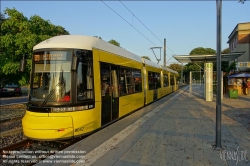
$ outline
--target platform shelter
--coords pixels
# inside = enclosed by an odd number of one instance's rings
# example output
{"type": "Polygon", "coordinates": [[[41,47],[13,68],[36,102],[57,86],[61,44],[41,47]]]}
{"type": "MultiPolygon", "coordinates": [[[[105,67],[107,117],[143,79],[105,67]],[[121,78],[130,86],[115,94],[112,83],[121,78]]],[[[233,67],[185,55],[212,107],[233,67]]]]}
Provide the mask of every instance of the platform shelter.
{"type": "MultiPolygon", "coordinates": [[[[216,62],[217,58],[216,54],[214,55],[175,55],[174,58],[179,62],[183,64],[184,63],[192,63],[203,62],[204,64],[204,69],[203,67],[204,73],[204,97],[205,101],[212,101],[213,99],[213,63],[211,62],[216,62]]],[[[233,61],[245,53],[243,52],[236,52],[232,53],[226,54],[221,54],[221,61],[233,61]]],[[[192,92],[192,72],[190,72],[190,80],[189,78],[190,84],[190,88],[189,90],[191,96],[192,92]]],[[[221,95],[223,98],[223,87],[222,88],[221,86],[221,91],[222,95],[221,95]]],[[[222,73],[221,81],[223,81],[223,75],[222,73]]],[[[223,85],[223,83],[222,82],[222,87],[223,85]]]]}

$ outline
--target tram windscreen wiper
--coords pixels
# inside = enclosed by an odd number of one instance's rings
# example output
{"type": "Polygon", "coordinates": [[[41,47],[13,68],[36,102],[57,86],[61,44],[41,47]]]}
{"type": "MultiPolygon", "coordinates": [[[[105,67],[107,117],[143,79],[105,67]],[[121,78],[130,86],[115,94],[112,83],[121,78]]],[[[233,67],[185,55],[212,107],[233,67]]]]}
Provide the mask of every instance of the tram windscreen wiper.
{"type": "Polygon", "coordinates": [[[53,88],[45,99],[39,106],[42,107],[44,107],[48,101],[54,94],[56,91],[57,86],[60,85],[60,80],[57,85],[53,88]]]}

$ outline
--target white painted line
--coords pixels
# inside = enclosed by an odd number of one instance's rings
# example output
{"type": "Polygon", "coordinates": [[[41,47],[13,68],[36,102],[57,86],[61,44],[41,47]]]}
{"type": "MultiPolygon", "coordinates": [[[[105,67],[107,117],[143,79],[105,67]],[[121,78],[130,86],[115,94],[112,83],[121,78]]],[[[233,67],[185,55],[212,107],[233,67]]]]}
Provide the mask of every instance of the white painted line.
{"type": "MultiPolygon", "coordinates": [[[[106,153],[110,150],[112,149],[125,138],[129,135],[135,130],[139,127],[150,118],[153,116],[166,105],[171,101],[177,97],[183,90],[181,88],[180,91],[171,98],[145,115],[129,126],[124,129],[108,140],[88,153],[82,158],[81,158],[77,161],[85,161],[84,166],[90,166],[94,163],[106,153]]],[[[82,163],[74,163],[70,165],[73,166],[81,166],[84,164],[82,163]]]]}

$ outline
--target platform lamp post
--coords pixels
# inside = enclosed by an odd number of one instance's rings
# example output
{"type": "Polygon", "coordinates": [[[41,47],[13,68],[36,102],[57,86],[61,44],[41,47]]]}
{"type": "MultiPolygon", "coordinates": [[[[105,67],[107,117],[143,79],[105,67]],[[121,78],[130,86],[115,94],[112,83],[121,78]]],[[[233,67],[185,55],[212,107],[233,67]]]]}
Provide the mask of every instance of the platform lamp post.
{"type": "Polygon", "coordinates": [[[221,14],[222,4],[222,0],[216,0],[217,16],[217,32],[216,37],[217,45],[216,49],[217,63],[217,86],[216,103],[216,143],[217,144],[213,145],[213,149],[217,150],[221,150],[221,112],[221,74],[221,14]]]}

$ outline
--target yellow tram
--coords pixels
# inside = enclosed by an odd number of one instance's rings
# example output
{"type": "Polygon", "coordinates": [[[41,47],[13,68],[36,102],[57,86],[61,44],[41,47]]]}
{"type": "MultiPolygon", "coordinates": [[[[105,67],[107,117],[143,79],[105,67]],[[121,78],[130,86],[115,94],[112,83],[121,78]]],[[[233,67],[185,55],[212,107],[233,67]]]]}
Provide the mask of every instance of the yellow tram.
{"type": "Polygon", "coordinates": [[[37,140],[49,140],[68,139],[84,135],[94,131],[156,100],[178,89],[176,81],[177,72],[140,57],[119,47],[113,45],[100,39],[94,37],[74,35],[63,35],[50,38],[34,46],[33,50],[30,92],[26,113],[22,121],[23,132],[26,137],[37,140]]]}

